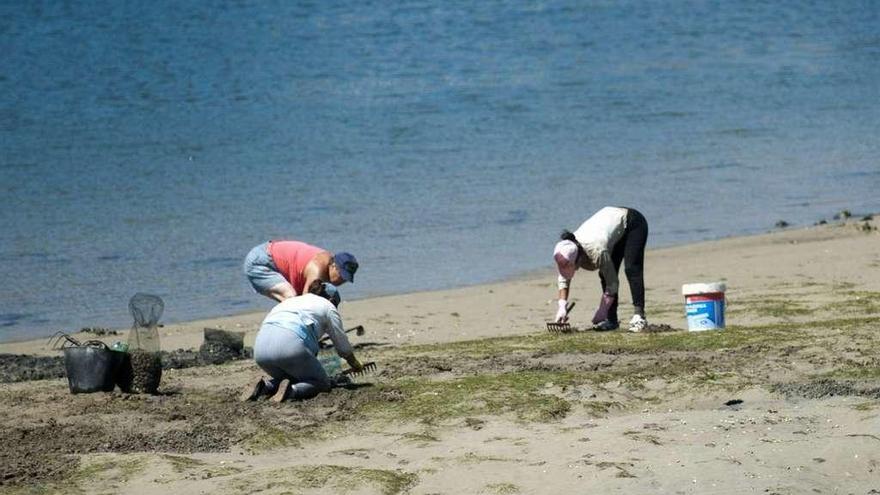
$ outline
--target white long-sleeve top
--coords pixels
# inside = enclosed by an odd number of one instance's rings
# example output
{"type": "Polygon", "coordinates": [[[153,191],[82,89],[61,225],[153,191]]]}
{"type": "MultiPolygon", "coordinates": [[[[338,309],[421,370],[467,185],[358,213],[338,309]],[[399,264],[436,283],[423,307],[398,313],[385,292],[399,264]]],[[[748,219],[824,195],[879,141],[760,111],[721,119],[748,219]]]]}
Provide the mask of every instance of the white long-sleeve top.
{"type": "Polygon", "coordinates": [[[317,353],[319,347],[318,343],[324,335],[328,335],[339,355],[344,357],[352,354],[353,350],[344,330],[341,318],[336,307],[326,298],[314,294],[308,293],[303,295],[289,298],[276,305],[264,319],[263,324],[272,324],[286,328],[290,328],[304,339],[308,347],[317,353]]]}
{"type": "MultiPolygon", "coordinates": [[[[575,237],[587,256],[578,256],[578,267],[590,270],[599,270],[605,280],[606,286],[605,291],[610,294],[617,294],[619,287],[618,275],[611,258],[611,251],[624,234],[626,227],[627,209],[619,207],[604,207],[585,221],[573,233],[575,237]]],[[[559,288],[567,288],[570,281],[559,274],[558,282],[559,288]]]]}

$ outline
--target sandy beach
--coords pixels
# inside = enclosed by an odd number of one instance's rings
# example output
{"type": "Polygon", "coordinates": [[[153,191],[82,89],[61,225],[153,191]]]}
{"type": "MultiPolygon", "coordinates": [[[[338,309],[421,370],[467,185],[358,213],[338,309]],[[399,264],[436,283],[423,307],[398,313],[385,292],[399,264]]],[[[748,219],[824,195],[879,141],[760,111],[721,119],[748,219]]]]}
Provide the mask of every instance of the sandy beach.
{"type": "MultiPolygon", "coordinates": [[[[346,326],[363,325],[367,335],[351,338],[363,360],[378,362],[379,371],[343,388],[302,403],[237,402],[238,391],[260,373],[252,360],[164,372],[159,396],[112,393],[70,395],[65,378],[0,384],[0,493],[304,493],[411,494],[616,493],[880,493],[880,239],[875,220],[852,221],[647,251],[646,263],[648,321],[673,327],[670,332],[634,334],[623,331],[549,334],[543,325],[555,313],[555,274],[549,269],[500,283],[459,288],[343,302],[341,310],[346,326]],[[711,332],[687,332],[681,286],[687,282],[726,282],[728,329],[711,332]]],[[[245,332],[245,344],[251,346],[264,312],[162,326],[162,349],[197,349],[205,327],[245,332]]],[[[601,292],[596,274],[579,272],[573,283],[573,324],[586,329],[601,292]]],[[[0,353],[59,356],[42,340],[0,344],[0,353]]],[[[631,316],[626,278],[622,276],[620,320],[631,316]]]]}

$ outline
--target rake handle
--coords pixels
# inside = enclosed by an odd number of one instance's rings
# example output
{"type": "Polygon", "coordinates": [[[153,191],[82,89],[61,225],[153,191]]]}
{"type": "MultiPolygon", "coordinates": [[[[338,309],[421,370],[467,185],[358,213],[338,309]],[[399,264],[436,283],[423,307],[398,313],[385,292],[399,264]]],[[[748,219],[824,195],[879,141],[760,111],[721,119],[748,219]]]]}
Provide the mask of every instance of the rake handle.
{"type": "MultiPolygon", "coordinates": [[[[358,325],[352,328],[344,329],[346,334],[350,333],[354,331],[358,335],[362,335],[365,331],[363,325],[358,325]]],[[[325,335],[319,340],[319,344],[324,343],[330,340],[329,335],[325,335]]]]}

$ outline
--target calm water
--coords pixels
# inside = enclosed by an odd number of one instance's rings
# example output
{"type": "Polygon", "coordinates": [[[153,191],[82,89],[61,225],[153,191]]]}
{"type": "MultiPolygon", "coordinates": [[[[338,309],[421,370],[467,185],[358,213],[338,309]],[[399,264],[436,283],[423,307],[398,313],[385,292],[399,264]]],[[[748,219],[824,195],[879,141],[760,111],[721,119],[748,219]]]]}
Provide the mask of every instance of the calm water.
{"type": "Polygon", "coordinates": [[[239,267],[250,247],[270,238],[298,238],[332,249],[353,251],[363,264],[356,283],[342,289],[347,298],[486,282],[549,266],[556,235],[606,204],[635,205],[649,217],[652,247],[769,230],[778,219],[805,226],[845,208],[860,213],[880,211],[880,2],[693,2],[559,1],[519,3],[457,1],[427,2],[137,2],[131,1],[45,2],[7,0],[0,5],[0,202],[0,342],[92,326],[130,326],[126,300],[138,290],[160,294],[166,301],[165,322],[270,308],[269,301],[250,292],[239,267]]]}

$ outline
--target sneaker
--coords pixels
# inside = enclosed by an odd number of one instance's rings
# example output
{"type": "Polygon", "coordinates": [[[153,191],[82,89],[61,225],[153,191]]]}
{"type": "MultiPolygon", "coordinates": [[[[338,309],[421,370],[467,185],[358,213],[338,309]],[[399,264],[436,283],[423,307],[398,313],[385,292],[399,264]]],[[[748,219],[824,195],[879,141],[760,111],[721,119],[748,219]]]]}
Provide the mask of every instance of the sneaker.
{"type": "Polygon", "coordinates": [[[635,314],[632,318],[629,323],[629,332],[640,332],[644,331],[647,326],[647,322],[645,318],[641,315],[635,314]]]}
{"type": "Polygon", "coordinates": [[[610,331],[615,330],[620,327],[618,321],[605,320],[597,324],[592,327],[594,331],[610,331]]]}
{"type": "Polygon", "coordinates": [[[291,384],[289,379],[284,379],[279,383],[277,392],[272,396],[271,400],[278,403],[285,401],[289,397],[291,390],[291,384]]]}
{"type": "Polygon", "coordinates": [[[247,385],[240,396],[240,401],[244,402],[257,400],[260,397],[264,395],[268,395],[268,388],[264,379],[262,377],[247,385]]]}

